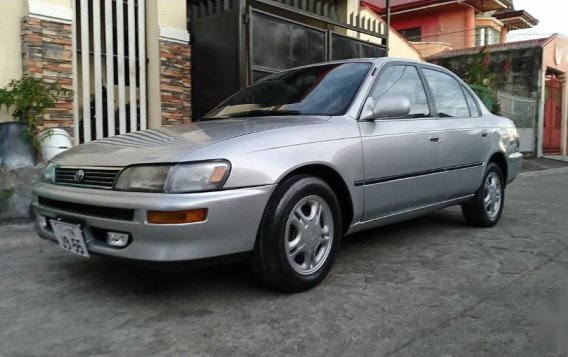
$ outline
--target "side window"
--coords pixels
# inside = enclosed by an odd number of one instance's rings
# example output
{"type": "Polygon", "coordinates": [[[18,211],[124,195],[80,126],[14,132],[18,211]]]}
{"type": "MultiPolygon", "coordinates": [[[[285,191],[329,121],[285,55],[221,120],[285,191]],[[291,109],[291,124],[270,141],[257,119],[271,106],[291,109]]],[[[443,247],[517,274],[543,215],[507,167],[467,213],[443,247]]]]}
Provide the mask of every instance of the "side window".
{"type": "Polygon", "coordinates": [[[435,70],[424,69],[423,71],[430,87],[435,101],[437,105],[438,113],[440,117],[469,117],[470,114],[464,93],[459,82],[449,75],[435,70]]]}
{"type": "Polygon", "coordinates": [[[424,86],[416,68],[412,66],[391,66],[382,72],[370,96],[375,100],[383,96],[394,95],[404,95],[411,101],[411,111],[405,118],[418,118],[431,116],[431,114],[424,86]]]}
{"type": "Polygon", "coordinates": [[[472,117],[480,117],[481,113],[478,106],[476,101],[474,98],[467,89],[463,88],[463,90],[472,117]]]}

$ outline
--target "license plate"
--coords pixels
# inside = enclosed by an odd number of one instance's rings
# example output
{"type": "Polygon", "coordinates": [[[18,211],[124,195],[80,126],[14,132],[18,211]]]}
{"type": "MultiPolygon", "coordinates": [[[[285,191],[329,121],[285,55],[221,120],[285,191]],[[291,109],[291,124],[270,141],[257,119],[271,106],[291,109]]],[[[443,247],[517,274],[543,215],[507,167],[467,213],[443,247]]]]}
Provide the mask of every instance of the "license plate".
{"type": "Polygon", "coordinates": [[[56,237],[61,248],[84,257],[89,258],[90,256],[88,251],[86,245],[82,230],[80,225],[71,224],[58,221],[51,220],[50,222],[56,237]]]}

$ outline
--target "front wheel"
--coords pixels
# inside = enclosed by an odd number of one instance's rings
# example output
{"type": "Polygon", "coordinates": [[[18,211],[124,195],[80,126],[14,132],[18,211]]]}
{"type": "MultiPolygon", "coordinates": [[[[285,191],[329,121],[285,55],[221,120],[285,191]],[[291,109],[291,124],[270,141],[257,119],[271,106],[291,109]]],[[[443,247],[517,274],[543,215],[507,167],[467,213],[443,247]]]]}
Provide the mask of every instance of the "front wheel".
{"type": "Polygon", "coordinates": [[[494,163],[490,163],[487,168],[482,185],[470,202],[462,205],[462,212],[467,223],[474,226],[483,227],[491,227],[496,225],[501,217],[504,205],[505,193],[505,186],[502,172],[498,165],[494,163]]]}
{"type": "Polygon", "coordinates": [[[282,291],[295,292],[309,289],[320,283],[330,271],[335,259],[342,233],[342,226],[339,203],[332,189],[321,178],[299,175],[290,178],[278,186],[267,206],[259,232],[253,255],[253,269],[262,282],[282,291]]]}

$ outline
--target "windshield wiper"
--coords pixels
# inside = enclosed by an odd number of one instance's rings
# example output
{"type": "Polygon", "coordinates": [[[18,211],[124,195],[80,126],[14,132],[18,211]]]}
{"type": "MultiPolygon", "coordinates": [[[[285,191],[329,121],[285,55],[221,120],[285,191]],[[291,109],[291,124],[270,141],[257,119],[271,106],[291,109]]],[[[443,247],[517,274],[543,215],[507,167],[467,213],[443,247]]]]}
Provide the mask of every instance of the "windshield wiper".
{"type": "Polygon", "coordinates": [[[271,116],[283,116],[298,115],[302,114],[301,111],[293,110],[264,110],[261,109],[257,110],[252,110],[248,111],[229,114],[228,117],[235,118],[248,117],[271,116]]]}

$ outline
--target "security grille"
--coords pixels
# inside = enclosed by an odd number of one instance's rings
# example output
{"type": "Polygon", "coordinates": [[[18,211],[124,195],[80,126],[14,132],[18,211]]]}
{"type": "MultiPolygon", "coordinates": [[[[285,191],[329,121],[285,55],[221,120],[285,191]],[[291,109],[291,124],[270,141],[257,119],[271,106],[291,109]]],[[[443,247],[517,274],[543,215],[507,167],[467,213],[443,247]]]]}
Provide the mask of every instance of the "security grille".
{"type": "Polygon", "coordinates": [[[147,124],[146,69],[145,0],[74,0],[73,40],[73,62],[74,74],[73,85],[75,96],[74,101],[75,135],[76,144],[115,135],[145,129],[147,124]]]}

